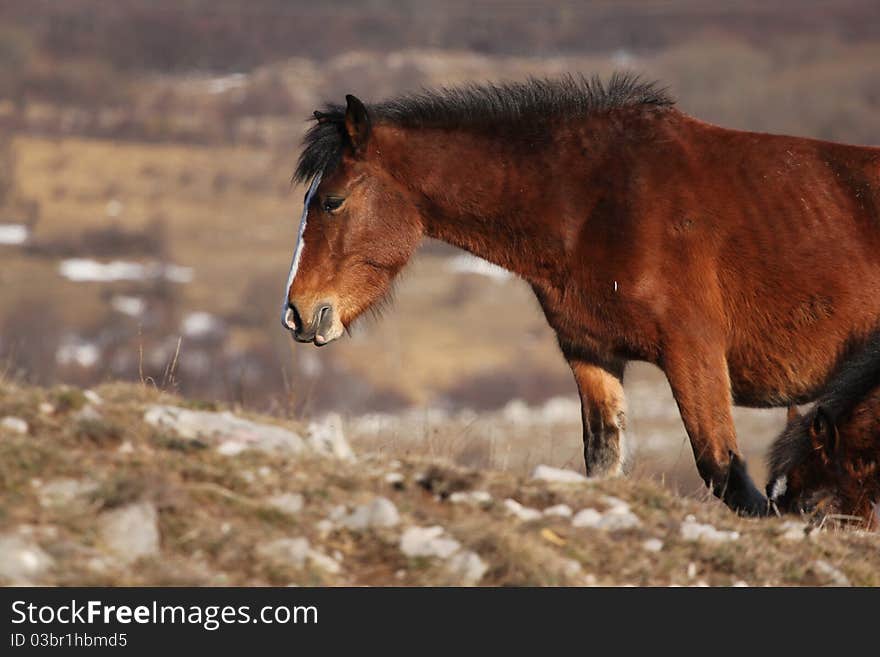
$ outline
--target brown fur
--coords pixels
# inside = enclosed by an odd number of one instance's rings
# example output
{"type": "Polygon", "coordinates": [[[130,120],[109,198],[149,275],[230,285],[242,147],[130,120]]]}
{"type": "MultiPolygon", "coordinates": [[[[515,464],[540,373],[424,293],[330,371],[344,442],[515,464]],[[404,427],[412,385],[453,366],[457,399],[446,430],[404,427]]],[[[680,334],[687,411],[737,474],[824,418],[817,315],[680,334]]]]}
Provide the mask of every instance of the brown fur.
{"type": "Polygon", "coordinates": [[[663,103],[625,102],[573,115],[554,115],[539,124],[416,125],[375,117],[351,99],[341,161],[324,175],[310,212],[300,273],[286,296],[304,322],[296,327],[308,340],[309,322],[317,303],[330,302],[345,328],[382,295],[425,235],[443,240],[517,273],[531,284],[574,372],[583,403],[587,472],[598,475],[618,472],[624,410],[621,383],[626,360],[644,360],[662,367],[671,385],[702,476],[729,505],[745,513],[765,513],[766,503],[742,469],[730,405],[775,406],[814,399],[841,358],[880,324],[880,149],[724,129],[690,117],[663,103]],[[343,206],[331,216],[320,209],[327,196],[346,197],[343,206]],[[367,117],[358,133],[356,117],[362,108],[367,117]]]}

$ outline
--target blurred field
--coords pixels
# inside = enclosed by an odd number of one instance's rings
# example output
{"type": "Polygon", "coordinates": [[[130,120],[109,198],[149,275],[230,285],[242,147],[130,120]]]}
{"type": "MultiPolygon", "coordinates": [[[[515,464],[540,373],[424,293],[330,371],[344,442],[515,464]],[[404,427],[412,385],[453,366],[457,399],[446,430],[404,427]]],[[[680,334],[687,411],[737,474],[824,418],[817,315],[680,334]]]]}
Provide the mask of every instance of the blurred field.
{"type": "MultiPolygon", "coordinates": [[[[519,280],[465,271],[458,251],[428,242],[401,278],[394,303],[378,321],[367,319],[346,339],[324,350],[292,345],[277,316],[303,194],[289,183],[306,117],[323,102],[355,93],[370,101],[424,86],[579,71],[604,75],[625,67],[666,83],[684,111],[724,125],[862,143],[880,143],[880,15],[874,2],[745,3],[723,8],[690,1],[666,3],[500,3],[477,16],[469,3],[451,3],[442,11],[425,2],[341,4],[334,9],[303,3],[148,3],[129,0],[113,6],[80,0],[70,3],[4,4],[0,13],[0,224],[23,225],[30,231],[24,244],[0,244],[0,367],[8,380],[45,386],[63,382],[89,386],[113,380],[145,381],[194,399],[218,400],[292,419],[340,412],[358,441],[388,456],[429,454],[469,467],[487,467],[522,474],[539,462],[581,469],[580,423],[570,374],[528,288],[519,280]],[[157,278],[110,282],[73,282],[60,275],[59,266],[73,258],[191,268],[191,283],[157,278]]],[[[635,364],[627,374],[631,467],[640,474],[660,473],[687,494],[699,491],[689,448],[668,388],[656,369],[635,364]]],[[[759,480],[764,446],[782,423],[782,411],[736,411],[742,445],[759,480]]]]}

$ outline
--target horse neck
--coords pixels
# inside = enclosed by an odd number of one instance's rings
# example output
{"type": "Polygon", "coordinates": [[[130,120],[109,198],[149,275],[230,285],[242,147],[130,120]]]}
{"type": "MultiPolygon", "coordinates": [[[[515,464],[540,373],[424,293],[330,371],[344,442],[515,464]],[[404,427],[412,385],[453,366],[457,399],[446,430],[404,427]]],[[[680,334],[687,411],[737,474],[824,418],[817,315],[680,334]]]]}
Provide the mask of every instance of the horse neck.
{"type": "Polygon", "coordinates": [[[483,258],[522,277],[534,285],[557,287],[564,278],[564,228],[550,204],[553,196],[548,191],[552,167],[549,146],[533,148],[507,142],[500,138],[453,130],[395,128],[383,151],[383,159],[393,175],[412,190],[420,208],[426,234],[483,258]]]}

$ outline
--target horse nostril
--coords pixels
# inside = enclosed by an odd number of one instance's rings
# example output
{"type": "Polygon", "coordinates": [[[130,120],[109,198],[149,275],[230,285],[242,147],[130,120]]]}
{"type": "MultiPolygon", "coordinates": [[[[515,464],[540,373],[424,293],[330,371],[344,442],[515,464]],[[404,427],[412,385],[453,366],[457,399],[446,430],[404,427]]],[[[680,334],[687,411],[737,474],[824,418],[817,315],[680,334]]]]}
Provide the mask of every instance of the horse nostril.
{"type": "Polygon", "coordinates": [[[328,336],[333,323],[333,315],[332,306],[328,304],[323,304],[316,310],[314,327],[315,331],[315,344],[319,346],[328,343],[328,336]]]}
{"type": "Polygon", "coordinates": [[[289,329],[293,331],[300,331],[303,327],[303,323],[300,315],[296,307],[293,303],[288,303],[287,317],[286,322],[289,329]]]}
{"type": "Polygon", "coordinates": [[[320,326],[325,317],[331,310],[330,305],[326,304],[318,308],[316,315],[316,327],[320,326]]]}

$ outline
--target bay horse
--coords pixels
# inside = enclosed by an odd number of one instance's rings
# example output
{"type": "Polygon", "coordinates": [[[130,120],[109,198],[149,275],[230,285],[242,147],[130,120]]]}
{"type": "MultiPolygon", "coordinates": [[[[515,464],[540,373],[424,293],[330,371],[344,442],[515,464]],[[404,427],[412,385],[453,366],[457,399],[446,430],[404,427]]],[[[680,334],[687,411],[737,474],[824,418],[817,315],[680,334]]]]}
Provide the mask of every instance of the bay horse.
{"type": "Polygon", "coordinates": [[[782,512],[816,513],[821,514],[838,513],[861,517],[869,528],[880,525],[880,454],[880,333],[860,354],[846,361],[812,408],[802,416],[794,406],[789,411],[788,424],[770,448],[768,463],[769,477],[767,487],[768,499],[782,512]]]}
{"type": "Polygon", "coordinates": [[[616,74],[607,81],[579,76],[428,90],[367,106],[354,96],[316,112],[293,178],[310,183],[285,292],[282,322],[298,341],[324,345],[341,336],[363,312],[384,296],[425,235],[450,243],[517,274],[531,285],[573,373],[581,399],[586,471],[590,477],[621,474],[626,410],[622,384],[626,361],[637,359],[659,365],[670,383],[702,478],[729,507],[744,515],[767,515],[767,500],[750,479],[738,445],[730,406],[780,406],[812,400],[842,359],[880,325],[880,148],[844,145],[811,139],[731,130],[705,123],[678,111],[667,92],[630,74],[616,74]]]}

